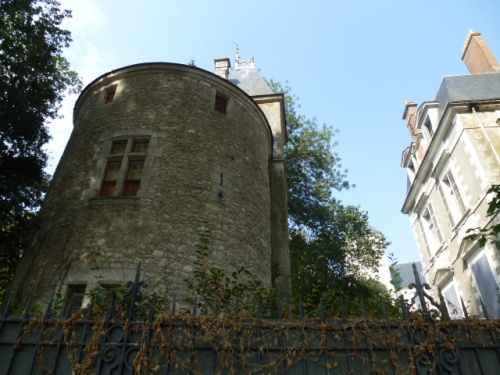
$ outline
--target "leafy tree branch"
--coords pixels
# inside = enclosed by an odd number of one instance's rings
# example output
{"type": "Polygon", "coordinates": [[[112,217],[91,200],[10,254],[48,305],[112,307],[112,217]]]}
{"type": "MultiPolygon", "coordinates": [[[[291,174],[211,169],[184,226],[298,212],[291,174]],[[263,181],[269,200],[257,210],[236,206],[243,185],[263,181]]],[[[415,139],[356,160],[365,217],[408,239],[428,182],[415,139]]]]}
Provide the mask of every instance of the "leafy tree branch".
{"type": "Polygon", "coordinates": [[[71,16],[71,11],[61,9],[58,0],[0,0],[0,182],[0,300],[16,268],[30,231],[35,224],[33,219],[48,185],[49,176],[43,171],[47,164],[47,154],[43,148],[50,139],[47,123],[51,120],[57,118],[63,97],[67,91],[74,92],[80,89],[81,83],[76,73],[70,69],[68,61],[63,57],[63,51],[71,41],[70,32],[60,27],[63,20],[71,16]]]}
{"type": "Polygon", "coordinates": [[[298,98],[291,91],[290,87],[271,80],[268,83],[273,91],[284,93],[288,136],[288,142],[285,148],[287,167],[289,202],[288,210],[290,226],[291,270],[292,282],[295,298],[304,300],[314,305],[322,298],[334,292],[353,296],[376,294],[380,291],[380,283],[366,283],[366,273],[375,273],[379,266],[379,260],[388,244],[383,235],[379,233],[374,233],[368,223],[368,215],[355,206],[347,206],[334,197],[334,192],[353,187],[346,179],[347,171],[342,166],[340,157],[334,152],[336,144],[333,138],[337,131],[330,126],[317,124],[316,119],[309,119],[298,113],[298,98]]]}

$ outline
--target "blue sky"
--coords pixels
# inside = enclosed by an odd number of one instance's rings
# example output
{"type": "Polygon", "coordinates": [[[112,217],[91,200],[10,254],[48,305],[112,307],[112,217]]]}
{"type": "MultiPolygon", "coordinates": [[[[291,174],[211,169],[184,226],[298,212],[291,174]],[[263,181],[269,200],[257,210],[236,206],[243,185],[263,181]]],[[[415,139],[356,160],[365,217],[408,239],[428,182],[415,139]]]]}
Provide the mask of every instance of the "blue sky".
{"type": "MultiPolygon", "coordinates": [[[[241,59],[249,59],[253,53],[256,66],[264,77],[288,83],[300,99],[301,113],[338,129],[335,150],[342,159],[342,166],[349,170],[348,180],[357,187],[334,195],[345,203],[358,205],[369,214],[371,224],[383,233],[392,244],[387,250],[401,262],[419,259],[407,217],[400,212],[406,192],[406,172],[400,166],[401,152],[411,143],[402,117],[405,99],[420,102],[433,100],[443,76],[467,74],[467,70],[461,59],[461,50],[469,29],[480,32],[494,53],[500,58],[500,3],[493,0],[445,0],[433,1],[383,0],[343,1],[255,0],[251,1],[201,0],[61,0],[63,7],[73,11],[73,18],[65,22],[64,27],[72,31],[74,40],[66,55],[75,70],[83,77],[84,86],[101,74],[120,67],[136,63],[157,61],[187,63],[193,58],[199,68],[214,71],[214,58],[230,57],[234,64],[235,43],[239,44],[241,59]]],[[[50,173],[54,170],[72,129],[71,114],[76,96],[66,98],[61,112],[66,118],[51,124],[53,139],[49,146],[52,157],[50,173]]]]}

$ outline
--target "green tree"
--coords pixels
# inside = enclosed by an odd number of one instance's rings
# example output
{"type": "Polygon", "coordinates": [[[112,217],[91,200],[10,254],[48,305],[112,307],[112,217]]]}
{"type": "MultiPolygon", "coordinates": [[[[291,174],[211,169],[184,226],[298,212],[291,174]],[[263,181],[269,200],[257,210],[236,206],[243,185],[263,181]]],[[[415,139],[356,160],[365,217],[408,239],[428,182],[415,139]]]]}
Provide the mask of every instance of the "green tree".
{"type": "MultiPolygon", "coordinates": [[[[468,229],[466,233],[471,233],[465,238],[471,240],[477,240],[480,247],[484,247],[488,242],[495,245],[496,249],[500,251],[500,222],[492,225],[488,225],[484,227],[477,227],[468,229]]],[[[488,189],[487,194],[493,194],[488,205],[486,216],[490,218],[492,223],[494,218],[500,214],[500,185],[493,185],[488,189]]]]}
{"type": "Polygon", "coordinates": [[[26,243],[27,234],[34,224],[33,219],[45,191],[49,176],[44,173],[48,157],[43,147],[50,138],[47,126],[48,121],[57,118],[63,96],[68,90],[75,91],[80,89],[80,81],[76,73],[70,70],[68,62],[62,55],[63,49],[68,46],[71,40],[70,32],[60,28],[62,21],[72,15],[70,11],[60,9],[60,4],[54,0],[0,0],[0,175],[0,299],[14,272],[26,243]]]}
{"type": "Polygon", "coordinates": [[[321,298],[343,293],[346,297],[378,295],[380,291],[379,285],[367,281],[362,270],[378,270],[380,257],[388,244],[383,235],[372,232],[368,223],[368,215],[357,207],[344,205],[332,195],[336,191],[352,187],[346,179],[347,171],[342,168],[338,155],[333,151],[336,144],[332,141],[336,131],[327,125],[319,126],[314,118],[309,119],[298,113],[297,97],[292,94],[290,88],[272,80],[268,83],[274,92],[281,92],[285,94],[285,99],[288,140],[286,147],[286,154],[289,196],[289,204],[288,209],[291,235],[290,240],[292,273],[292,285],[295,297],[316,305],[321,298]]]}

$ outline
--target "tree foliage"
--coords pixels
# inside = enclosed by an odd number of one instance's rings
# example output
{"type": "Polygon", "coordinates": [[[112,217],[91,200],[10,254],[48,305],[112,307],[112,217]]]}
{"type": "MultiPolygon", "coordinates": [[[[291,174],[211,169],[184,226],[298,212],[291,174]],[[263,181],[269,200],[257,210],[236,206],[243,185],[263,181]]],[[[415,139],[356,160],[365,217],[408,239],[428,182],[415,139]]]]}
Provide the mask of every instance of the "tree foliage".
{"type": "Polygon", "coordinates": [[[285,99],[288,140],[286,152],[289,198],[288,210],[291,233],[290,237],[292,286],[296,297],[315,305],[320,299],[337,294],[353,297],[374,296],[382,292],[376,282],[367,280],[367,272],[378,270],[380,257],[388,244],[380,233],[374,233],[369,226],[367,214],[357,207],[344,205],[332,195],[336,191],[352,187],[346,179],[347,171],[342,168],[339,156],[334,152],[335,144],[333,138],[336,131],[327,125],[319,126],[314,118],[309,119],[298,113],[297,97],[292,94],[290,88],[274,81],[269,81],[270,87],[276,92],[284,92],[285,99]]]}
{"type": "Polygon", "coordinates": [[[63,96],[67,90],[77,91],[80,87],[80,82],[76,73],[70,70],[68,62],[62,55],[63,49],[68,46],[71,40],[70,32],[60,27],[63,20],[71,16],[70,11],[60,9],[60,4],[54,0],[0,0],[0,182],[0,293],[10,281],[24,247],[28,232],[33,225],[33,217],[39,205],[46,188],[48,177],[44,172],[48,157],[43,147],[50,138],[46,122],[57,117],[63,96]]]}
{"type": "MultiPolygon", "coordinates": [[[[471,233],[465,239],[472,240],[477,240],[480,247],[484,247],[488,242],[494,245],[497,250],[500,250],[500,222],[495,224],[486,226],[481,228],[482,227],[471,228],[467,230],[467,233],[471,233]]],[[[486,216],[492,219],[499,215],[500,211],[500,185],[493,185],[488,189],[487,194],[492,194],[491,200],[489,201],[486,216]]]]}

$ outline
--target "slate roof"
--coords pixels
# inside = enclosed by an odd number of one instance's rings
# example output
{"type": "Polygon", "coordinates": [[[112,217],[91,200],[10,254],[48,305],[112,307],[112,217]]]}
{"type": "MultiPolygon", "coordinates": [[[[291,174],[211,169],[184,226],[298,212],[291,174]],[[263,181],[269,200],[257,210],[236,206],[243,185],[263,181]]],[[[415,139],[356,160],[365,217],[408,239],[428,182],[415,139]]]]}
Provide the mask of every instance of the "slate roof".
{"type": "Polygon", "coordinates": [[[228,80],[232,83],[240,88],[246,92],[249,96],[269,95],[274,93],[269,87],[263,78],[262,78],[257,70],[249,69],[239,69],[237,70],[233,70],[229,72],[228,80]]]}
{"type": "Polygon", "coordinates": [[[439,103],[438,108],[440,118],[443,113],[448,103],[459,101],[478,101],[492,99],[500,99],[500,72],[498,73],[493,73],[475,74],[455,76],[444,77],[437,93],[435,101],[439,103]]]}
{"type": "MultiPolygon", "coordinates": [[[[404,288],[408,287],[409,284],[415,282],[415,278],[413,272],[412,264],[415,263],[420,279],[421,283],[425,283],[426,281],[423,271],[422,265],[420,261],[417,262],[399,263],[395,266],[395,270],[399,271],[399,278],[396,279],[397,285],[404,288]]],[[[391,272],[391,277],[395,278],[394,272],[391,272]]]]}

